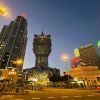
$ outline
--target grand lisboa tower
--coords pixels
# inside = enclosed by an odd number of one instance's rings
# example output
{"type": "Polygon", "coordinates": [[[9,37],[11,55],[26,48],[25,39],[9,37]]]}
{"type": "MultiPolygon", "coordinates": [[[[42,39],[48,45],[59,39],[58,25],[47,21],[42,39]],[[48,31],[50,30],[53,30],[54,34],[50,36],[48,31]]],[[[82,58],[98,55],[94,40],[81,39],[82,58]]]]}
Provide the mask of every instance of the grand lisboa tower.
{"type": "Polygon", "coordinates": [[[27,80],[29,81],[33,81],[31,82],[36,81],[37,81],[38,84],[45,84],[49,82],[49,78],[55,75],[56,76],[60,76],[60,70],[53,67],[53,68],[50,67],[48,63],[48,59],[51,52],[51,45],[52,47],[51,40],[51,35],[44,35],[43,31],[40,35],[35,34],[33,40],[33,51],[35,55],[35,66],[29,69],[24,70],[24,72],[28,73],[27,76],[27,80]]]}
{"type": "Polygon", "coordinates": [[[51,51],[51,36],[49,35],[44,35],[43,32],[39,35],[34,34],[36,35],[34,35],[33,44],[33,52],[35,53],[36,59],[35,63],[35,67],[48,67],[48,58],[51,51]]]}

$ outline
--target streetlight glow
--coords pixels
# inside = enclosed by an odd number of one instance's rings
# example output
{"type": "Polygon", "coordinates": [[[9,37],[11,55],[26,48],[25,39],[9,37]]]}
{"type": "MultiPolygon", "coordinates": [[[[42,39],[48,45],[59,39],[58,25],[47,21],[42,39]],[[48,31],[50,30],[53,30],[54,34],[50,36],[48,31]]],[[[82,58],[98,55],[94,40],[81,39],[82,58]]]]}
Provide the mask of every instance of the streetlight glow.
{"type": "Polygon", "coordinates": [[[64,61],[68,61],[70,57],[68,57],[70,56],[66,54],[62,54],[61,57],[62,60],[64,61]]]}
{"type": "MultiPolygon", "coordinates": [[[[61,57],[62,61],[64,61],[64,64],[65,62],[67,72],[68,80],[69,82],[69,74],[68,70],[67,61],[70,60],[70,56],[67,54],[62,54],[61,57]]],[[[63,73],[66,74],[66,72],[63,73]]]]}
{"type": "Polygon", "coordinates": [[[22,59],[17,59],[16,62],[17,65],[21,65],[23,63],[22,59]]]}
{"type": "Polygon", "coordinates": [[[2,16],[6,16],[7,14],[7,10],[5,8],[1,7],[0,8],[0,15],[2,16]]]}

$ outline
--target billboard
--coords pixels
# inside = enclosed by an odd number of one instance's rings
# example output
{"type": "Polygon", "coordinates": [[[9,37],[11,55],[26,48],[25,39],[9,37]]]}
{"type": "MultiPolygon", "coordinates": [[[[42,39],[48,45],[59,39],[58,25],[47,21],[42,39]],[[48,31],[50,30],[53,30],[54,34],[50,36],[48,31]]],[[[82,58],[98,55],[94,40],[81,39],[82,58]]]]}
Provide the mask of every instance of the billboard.
{"type": "Polygon", "coordinates": [[[71,64],[72,68],[75,68],[79,66],[85,65],[84,61],[79,57],[76,57],[71,59],[71,64]]]}

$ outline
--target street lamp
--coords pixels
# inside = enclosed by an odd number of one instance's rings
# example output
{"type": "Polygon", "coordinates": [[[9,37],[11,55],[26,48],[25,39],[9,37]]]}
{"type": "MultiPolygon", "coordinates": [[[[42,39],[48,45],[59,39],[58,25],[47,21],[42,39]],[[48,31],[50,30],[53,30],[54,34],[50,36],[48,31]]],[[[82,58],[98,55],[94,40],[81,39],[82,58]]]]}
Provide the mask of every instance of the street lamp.
{"type": "Polygon", "coordinates": [[[18,67],[19,67],[23,64],[23,60],[20,58],[19,58],[14,61],[10,61],[17,66],[18,67]]]}
{"type": "Polygon", "coordinates": [[[69,60],[69,56],[66,54],[62,54],[61,57],[62,61],[64,61],[64,62],[69,60]]]}
{"type": "Polygon", "coordinates": [[[23,62],[23,60],[21,59],[17,59],[16,62],[17,65],[21,65],[23,62]]]}
{"type": "MultiPolygon", "coordinates": [[[[18,58],[15,62],[18,67],[19,67],[23,64],[23,60],[20,58],[18,58]]],[[[19,68],[18,68],[19,70],[21,69],[19,68]]]]}
{"type": "Polygon", "coordinates": [[[61,56],[62,62],[63,60],[66,66],[68,78],[68,82],[69,80],[69,75],[68,71],[67,62],[70,58],[69,55],[65,54],[62,54],[61,56]]]}

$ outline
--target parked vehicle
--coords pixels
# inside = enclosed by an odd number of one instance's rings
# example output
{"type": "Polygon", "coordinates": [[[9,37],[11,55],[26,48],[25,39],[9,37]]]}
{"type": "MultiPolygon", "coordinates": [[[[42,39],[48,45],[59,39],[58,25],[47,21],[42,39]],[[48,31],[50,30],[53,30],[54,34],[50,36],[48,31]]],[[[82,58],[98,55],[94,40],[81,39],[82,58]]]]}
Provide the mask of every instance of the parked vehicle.
{"type": "Polygon", "coordinates": [[[95,88],[98,90],[100,90],[100,85],[99,85],[95,88]]]}

